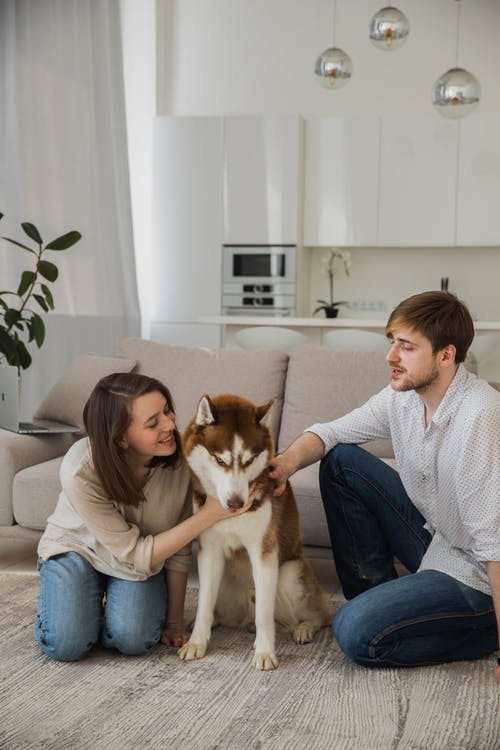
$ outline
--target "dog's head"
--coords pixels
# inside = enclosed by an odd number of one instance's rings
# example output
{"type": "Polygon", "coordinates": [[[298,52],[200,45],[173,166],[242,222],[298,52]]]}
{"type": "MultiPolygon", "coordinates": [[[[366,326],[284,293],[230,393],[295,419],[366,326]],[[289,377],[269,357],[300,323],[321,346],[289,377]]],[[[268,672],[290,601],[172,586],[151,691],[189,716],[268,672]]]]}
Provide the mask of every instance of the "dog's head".
{"type": "Polygon", "coordinates": [[[271,401],[261,406],[257,406],[244,398],[230,394],[214,396],[203,395],[198,404],[195,415],[183,433],[183,449],[191,471],[206,493],[216,497],[226,509],[235,510],[241,507],[248,499],[250,484],[266,472],[267,466],[275,451],[270,429],[271,401]]]}

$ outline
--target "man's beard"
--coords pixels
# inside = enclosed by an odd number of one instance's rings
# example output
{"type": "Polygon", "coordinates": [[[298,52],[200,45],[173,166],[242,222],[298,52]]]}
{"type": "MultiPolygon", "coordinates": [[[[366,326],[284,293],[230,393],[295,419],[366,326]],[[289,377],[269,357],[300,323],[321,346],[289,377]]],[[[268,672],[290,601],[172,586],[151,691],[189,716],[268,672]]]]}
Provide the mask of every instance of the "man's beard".
{"type": "Polygon", "coordinates": [[[392,381],[391,384],[394,390],[402,392],[413,390],[420,394],[424,392],[436,381],[439,376],[438,368],[435,368],[425,375],[423,375],[414,379],[408,377],[404,373],[405,380],[392,381]]]}

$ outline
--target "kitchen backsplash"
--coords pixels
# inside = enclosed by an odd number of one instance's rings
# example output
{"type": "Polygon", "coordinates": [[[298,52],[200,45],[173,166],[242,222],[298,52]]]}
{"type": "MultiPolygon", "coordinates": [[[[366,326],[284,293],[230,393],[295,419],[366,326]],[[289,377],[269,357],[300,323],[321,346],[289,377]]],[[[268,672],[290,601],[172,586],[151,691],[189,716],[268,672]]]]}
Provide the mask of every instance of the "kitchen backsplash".
{"type": "MultiPolygon", "coordinates": [[[[348,300],[351,306],[340,308],[339,316],[362,319],[385,319],[396,304],[411,294],[430,289],[440,289],[441,277],[449,277],[449,290],[454,292],[467,303],[476,320],[500,321],[500,248],[495,247],[387,248],[351,248],[351,267],[349,277],[341,270],[334,276],[334,296],[336,300],[348,300]]],[[[322,274],[322,260],[329,248],[318,247],[302,249],[307,254],[310,267],[309,294],[305,288],[302,295],[305,316],[310,315],[317,305],[315,300],[327,298],[329,293],[328,278],[322,274]]]]}

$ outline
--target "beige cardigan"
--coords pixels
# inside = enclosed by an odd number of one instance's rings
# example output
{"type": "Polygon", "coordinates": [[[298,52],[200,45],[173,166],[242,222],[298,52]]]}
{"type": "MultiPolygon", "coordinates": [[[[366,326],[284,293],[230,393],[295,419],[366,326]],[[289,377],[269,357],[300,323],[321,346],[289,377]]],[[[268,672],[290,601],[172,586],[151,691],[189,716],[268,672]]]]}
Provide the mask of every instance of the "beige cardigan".
{"type": "MultiPolygon", "coordinates": [[[[145,501],[138,507],[122,506],[110,500],[105,494],[93,467],[88,439],[84,438],[73,445],[64,457],[60,471],[62,489],[55,511],[48,519],[46,529],[39,543],[38,554],[43,560],[68,551],[76,552],[89,561],[94,568],[107,575],[130,580],[143,580],[159,572],[164,565],[151,566],[153,535],[171,528],[189,516],[192,511],[192,497],[187,464],[184,460],[178,469],[154,467],[144,487],[145,501]]],[[[189,545],[165,561],[165,568],[177,571],[188,571],[191,564],[191,550],[189,545]]]]}

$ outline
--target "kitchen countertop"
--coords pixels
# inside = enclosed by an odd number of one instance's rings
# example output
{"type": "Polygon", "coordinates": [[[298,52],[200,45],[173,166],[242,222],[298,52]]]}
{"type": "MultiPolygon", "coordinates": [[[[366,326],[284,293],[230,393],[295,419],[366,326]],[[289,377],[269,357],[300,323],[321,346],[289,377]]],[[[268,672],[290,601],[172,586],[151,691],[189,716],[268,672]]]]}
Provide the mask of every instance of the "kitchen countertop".
{"type": "MultiPolygon", "coordinates": [[[[203,316],[198,319],[200,323],[242,327],[259,326],[275,326],[295,328],[361,328],[367,330],[384,330],[387,320],[344,318],[340,317],[336,318],[305,317],[301,318],[291,317],[263,316],[251,315],[229,316],[203,316]]],[[[500,321],[474,321],[475,331],[500,331],[500,321]]]]}

